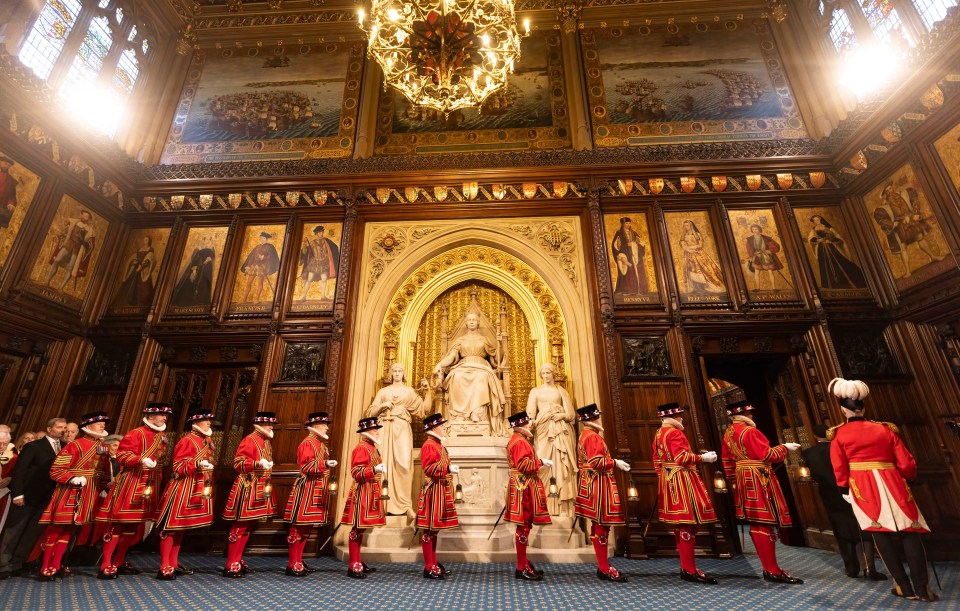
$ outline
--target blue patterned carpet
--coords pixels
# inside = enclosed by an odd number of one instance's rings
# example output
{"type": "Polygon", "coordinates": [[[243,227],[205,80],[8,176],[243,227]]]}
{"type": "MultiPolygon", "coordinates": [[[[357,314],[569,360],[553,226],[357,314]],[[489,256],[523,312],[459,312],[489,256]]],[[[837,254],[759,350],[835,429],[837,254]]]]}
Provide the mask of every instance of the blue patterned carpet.
{"type": "Polygon", "coordinates": [[[247,560],[257,572],[239,580],[227,580],[218,575],[224,559],[212,556],[184,556],[183,561],[199,572],[168,583],[153,579],[158,557],[134,555],[131,563],[145,570],[144,574],[107,582],[96,580],[94,568],[78,566],[73,577],[52,583],[41,583],[32,578],[13,578],[0,582],[0,609],[60,609],[68,611],[99,609],[173,610],[186,609],[228,610],[239,609],[333,609],[370,611],[376,609],[468,611],[494,609],[603,611],[649,609],[771,609],[777,611],[817,609],[960,609],[960,563],[941,563],[937,567],[944,585],[941,601],[934,605],[906,601],[890,596],[891,582],[870,582],[843,576],[839,556],[815,550],[781,546],[781,565],[807,582],[800,586],[768,584],[759,579],[760,569],[756,556],[750,553],[732,560],[699,560],[700,567],[720,579],[718,587],[683,583],[677,578],[678,562],[669,558],[644,561],[615,558],[612,563],[631,578],[627,584],[615,584],[597,581],[593,564],[543,564],[546,575],[544,582],[531,583],[514,580],[512,564],[447,564],[454,574],[443,582],[422,580],[420,564],[380,564],[378,572],[362,582],[346,578],[344,564],[327,557],[311,560],[317,572],[303,579],[283,576],[284,559],[276,557],[254,557],[247,560]]]}

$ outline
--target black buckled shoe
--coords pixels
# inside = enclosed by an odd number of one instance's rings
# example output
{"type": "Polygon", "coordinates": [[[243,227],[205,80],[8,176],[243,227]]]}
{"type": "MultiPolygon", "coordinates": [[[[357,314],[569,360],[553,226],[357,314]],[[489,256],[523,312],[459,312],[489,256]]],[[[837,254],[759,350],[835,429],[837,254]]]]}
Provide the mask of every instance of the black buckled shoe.
{"type": "Polygon", "coordinates": [[[597,568],[597,577],[601,580],[620,583],[629,581],[628,580],[627,576],[619,573],[616,568],[610,567],[609,572],[604,572],[599,568],[597,568]]]}
{"type": "Polygon", "coordinates": [[[222,573],[223,576],[229,578],[244,578],[245,576],[242,564],[234,562],[225,567],[222,573]]]}
{"type": "Polygon", "coordinates": [[[97,575],[97,579],[104,580],[113,580],[118,578],[118,567],[111,566],[104,569],[99,569],[97,575]]]}
{"type": "Polygon", "coordinates": [[[364,579],[368,576],[362,571],[355,571],[349,568],[348,568],[347,572],[347,576],[351,578],[358,579],[364,579]]]}
{"type": "Polygon", "coordinates": [[[425,569],[423,571],[423,578],[426,579],[441,580],[445,579],[444,573],[438,568],[433,570],[425,569]]]}
{"type": "Polygon", "coordinates": [[[680,575],[681,580],[688,582],[714,585],[718,584],[717,579],[709,576],[698,570],[696,573],[690,573],[681,568],[680,575]]]}
{"type": "Polygon", "coordinates": [[[195,574],[195,571],[186,567],[179,563],[174,570],[175,575],[179,576],[190,575],[195,574]]]}
{"type": "Polygon", "coordinates": [[[531,561],[527,561],[527,564],[530,571],[539,576],[542,577],[544,576],[544,571],[536,568],[531,561]]]}
{"type": "Polygon", "coordinates": [[[443,564],[438,562],[437,565],[444,576],[452,575],[452,571],[445,568],[443,564]]]}
{"type": "Polygon", "coordinates": [[[42,569],[39,574],[39,581],[44,582],[52,582],[57,576],[57,571],[51,568],[46,569],[42,569]]]}
{"type": "Polygon", "coordinates": [[[366,563],[362,563],[363,566],[362,571],[365,574],[370,574],[376,572],[377,570],[376,568],[368,566],[366,563]]]}
{"type": "Polygon", "coordinates": [[[301,577],[305,577],[310,574],[304,569],[302,567],[297,569],[296,565],[293,567],[287,567],[285,570],[285,576],[301,577]]]}
{"type": "Polygon", "coordinates": [[[240,562],[241,566],[240,573],[241,571],[244,575],[254,573],[255,571],[245,562],[241,560],[240,562]]]}
{"type": "Polygon", "coordinates": [[[543,575],[535,572],[528,567],[522,570],[518,569],[515,570],[515,578],[517,579],[529,581],[543,581],[543,575]]]}
{"type": "Polygon", "coordinates": [[[117,574],[122,575],[136,575],[141,574],[141,570],[136,568],[125,562],[125,563],[117,567],[116,568],[117,574]]]}
{"type": "Polygon", "coordinates": [[[317,571],[318,569],[313,568],[309,566],[305,563],[303,563],[303,567],[305,571],[309,574],[311,574],[317,571]]]}
{"type": "Polygon", "coordinates": [[[161,580],[171,581],[176,580],[177,576],[175,567],[161,567],[156,576],[156,579],[161,580]]]}
{"type": "Polygon", "coordinates": [[[786,571],[781,570],[781,574],[776,574],[765,571],[763,571],[763,579],[768,582],[790,584],[802,584],[804,583],[802,579],[790,576],[786,571]]]}

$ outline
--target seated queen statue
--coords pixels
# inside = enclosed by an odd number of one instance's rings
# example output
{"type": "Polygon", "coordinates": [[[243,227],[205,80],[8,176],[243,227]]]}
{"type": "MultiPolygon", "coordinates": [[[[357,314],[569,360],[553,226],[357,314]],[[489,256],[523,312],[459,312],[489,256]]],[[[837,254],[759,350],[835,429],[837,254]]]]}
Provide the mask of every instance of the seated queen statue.
{"type": "Polygon", "coordinates": [[[498,349],[498,341],[493,330],[474,301],[452,333],[453,340],[449,352],[433,369],[433,388],[443,388],[447,396],[448,418],[452,424],[459,422],[478,423],[489,422],[489,433],[494,436],[506,436],[506,397],[497,371],[506,357],[498,349]]]}

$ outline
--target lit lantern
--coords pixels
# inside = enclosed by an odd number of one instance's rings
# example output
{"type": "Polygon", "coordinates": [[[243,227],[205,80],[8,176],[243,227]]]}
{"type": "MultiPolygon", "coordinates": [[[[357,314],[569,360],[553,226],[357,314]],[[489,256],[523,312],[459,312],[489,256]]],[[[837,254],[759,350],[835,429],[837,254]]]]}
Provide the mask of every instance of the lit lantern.
{"type": "Polygon", "coordinates": [[[714,475],[714,481],[713,479],[715,493],[722,494],[727,493],[727,485],[725,477],[721,470],[717,470],[714,475]]]}
{"type": "Polygon", "coordinates": [[[272,490],[272,485],[271,480],[267,480],[267,481],[264,487],[264,493],[266,494],[270,494],[272,490]]]}
{"type": "Polygon", "coordinates": [[[151,485],[147,485],[144,490],[143,495],[144,498],[151,498],[153,494],[153,488],[151,485]]]}
{"type": "Polygon", "coordinates": [[[338,492],[338,484],[336,480],[331,479],[328,485],[328,492],[329,496],[336,496],[338,492]]]}
{"type": "Polygon", "coordinates": [[[798,481],[805,482],[810,482],[812,478],[809,467],[808,468],[802,460],[797,470],[798,481]]]}
{"type": "Polygon", "coordinates": [[[203,489],[202,498],[206,499],[210,499],[212,495],[212,489],[211,485],[207,484],[208,485],[205,485],[203,489]]]}
{"type": "Polygon", "coordinates": [[[455,504],[463,504],[463,490],[462,485],[458,483],[455,487],[454,500],[455,504]]]}
{"type": "Polygon", "coordinates": [[[389,484],[387,478],[382,481],[382,486],[380,500],[384,501],[390,499],[389,492],[389,484]]]}
{"type": "Polygon", "coordinates": [[[552,498],[558,498],[559,496],[557,482],[555,477],[551,476],[549,480],[548,492],[548,496],[552,498]]]}
{"type": "Polygon", "coordinates": [[[627,500],[632,502],[639,501],[639,495],[638,488],[634,480],[630,480],[627,490],[627,500]]]}

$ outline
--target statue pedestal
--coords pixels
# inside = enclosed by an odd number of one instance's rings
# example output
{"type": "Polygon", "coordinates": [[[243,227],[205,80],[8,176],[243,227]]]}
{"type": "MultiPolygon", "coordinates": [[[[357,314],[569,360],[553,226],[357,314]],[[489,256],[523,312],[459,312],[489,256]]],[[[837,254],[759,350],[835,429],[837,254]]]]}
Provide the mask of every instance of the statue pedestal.
{"type": "MultiPolygon", "coordinates": [[[[506,454],[507,438],[475,435],[462,435],[446,439],[445,444],[453,463],[460,467],[459,476],[453,475],[454,486],[459,482],[463,489],[463,502],[456,506],[461,527],[439,532],[438,553],[441,562],[509,562],[515,559],[514,526],[501,520],[491,536],[491,531],[504,505],[509,472],[506,454]]],[[[593,562],[595,558],[592,546],[578,525],[568,542],[573,517],[554,517],[554,524],[533,528],[527,553],[532,562],[593,562]]],[[[369,529],[364,537],[362,556],[366,562],[422,562],[419,537],[413,541],[414,523],[404,516],[390,516],[386,527],[369,529]]],[[[342,560],[347,558],[346,541],[336,547],[336,556],[342,560]]],[[[419,491],[422,469],[416,456],[414,470],[418,474],[414,490],[419,491]]]]}

